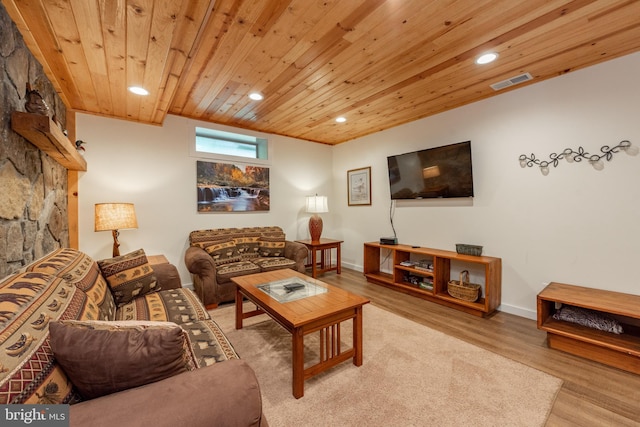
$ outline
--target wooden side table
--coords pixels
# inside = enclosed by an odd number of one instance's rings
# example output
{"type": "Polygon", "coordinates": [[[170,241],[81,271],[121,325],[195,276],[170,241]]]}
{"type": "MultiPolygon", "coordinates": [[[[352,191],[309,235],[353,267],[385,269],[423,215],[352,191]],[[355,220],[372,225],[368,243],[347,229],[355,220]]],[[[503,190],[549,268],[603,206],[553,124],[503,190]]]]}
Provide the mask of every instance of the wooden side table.
{"type": "Polygon", "coordinates": [[[169,262],[165,255],[161,254],[157,255],[146,255],[148,261],[150,265],[168,264],[169,262]]]}
{"type": "Polygon", "coordinates": [[[147,260],[156,273],[158,273],[158,282],[162,290],[182,288],[182,284],[177,267],[169,262],[165,255],[161,254],[156,255],[147,255],[147,260]]]}
{"type": "Polygon", "coordinates": [[[307,260],[312,260],[306,266],[312,268],[312,277],[315,278],[322,273],[335,270],[337,274],[341,274],[341,246],[342,240],[338,240],[323,238],[318,241],[312,241],[311,239],[297,240],[295,241],[306,246],[309,252],[307,260]],[[332,249],[335,249],[336,254],[335,259],[335,263],[333,262],[332,249]],[[319,261],[317,255],[318,251],[320,252],[320,256],[319,261]]]}

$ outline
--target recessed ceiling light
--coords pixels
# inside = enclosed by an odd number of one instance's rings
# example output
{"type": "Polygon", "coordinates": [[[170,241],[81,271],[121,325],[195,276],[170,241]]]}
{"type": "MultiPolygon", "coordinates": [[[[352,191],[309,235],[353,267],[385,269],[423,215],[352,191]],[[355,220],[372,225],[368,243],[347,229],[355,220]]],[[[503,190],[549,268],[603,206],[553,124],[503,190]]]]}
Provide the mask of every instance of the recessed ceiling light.
{"type": "Polygon", "coordinates": [[[346,118],[341,116],[342,117],[338,117],[334,120],[339,123],[343,123],[347,121],[347,119],[346,118]]]}
{"type": "Polygon", "coordinates": [[[143,95],[145,96],[149,94],[149,91],[141,87],[136,86],[132,86],[128,88],[130,92],[131,92],[138,95],[143,95]]]}
{"type": "Polygon", "coordinates": [[[476,63],[479,64],[487,64],[494,61],[498,57],[498,53],[491,52],[482,55],[476,59],[476,63]]]}
{"type": "Polygon", "coordinates": [[[264,98],[262,94],[255,92],[251,93],[250,92],[249,97],[250,99],[258,101],[263,99],[264,98]]]}

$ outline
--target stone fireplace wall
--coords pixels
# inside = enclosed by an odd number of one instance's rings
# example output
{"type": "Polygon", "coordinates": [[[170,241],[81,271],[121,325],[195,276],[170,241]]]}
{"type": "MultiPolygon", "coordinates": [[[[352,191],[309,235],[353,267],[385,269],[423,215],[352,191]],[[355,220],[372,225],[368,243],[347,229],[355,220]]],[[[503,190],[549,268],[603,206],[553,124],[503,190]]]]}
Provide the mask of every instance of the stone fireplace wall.
{"type": "Polygon", "coordinates": [[[67,206],[67,170],[11,129],[11,112],[16,111],[25,111],[24,105],[27,82],[42,95],[49,108],[49,117],[56,116],[56,120],[64,126],[66,122],[66,108],[57,94],[38,61],[32,56],[16,26],[8,15],[4,6],[0,4],[0,211],[0,279],[23,266],[57,248],[69,246],[69,236],[67,206]]]}

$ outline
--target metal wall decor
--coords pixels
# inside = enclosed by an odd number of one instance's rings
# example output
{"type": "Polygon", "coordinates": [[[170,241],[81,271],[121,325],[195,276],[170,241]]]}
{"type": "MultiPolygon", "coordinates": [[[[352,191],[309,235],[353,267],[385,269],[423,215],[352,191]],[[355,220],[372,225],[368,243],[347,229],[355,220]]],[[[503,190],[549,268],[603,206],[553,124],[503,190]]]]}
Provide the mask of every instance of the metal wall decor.
{"type": "Polygon", "coordinates": [[[533,153],[529,157],[524,154],[520,155],[519,160],[521,168],[539,166],[543,175],[548,175],[550,166],[557,167],[561,160],[565,160],[569,163],[587,161],[592,165],[594,169],[599,170],[605,169],[602,159],[609,161],[613,158],[613,154],[623,151],[630,155],[636,155],[639,151],[637,147],[632,147],[631,142],[627,140],[623,140],[616,147],[610,147],[605,145],[600,148],[601,154],[588,154],[581,145],[575,152],[572,148],[567,148],[559,154],[555,153],[551,153],[548,160],[541,160],[535,157],[533,153]]]}

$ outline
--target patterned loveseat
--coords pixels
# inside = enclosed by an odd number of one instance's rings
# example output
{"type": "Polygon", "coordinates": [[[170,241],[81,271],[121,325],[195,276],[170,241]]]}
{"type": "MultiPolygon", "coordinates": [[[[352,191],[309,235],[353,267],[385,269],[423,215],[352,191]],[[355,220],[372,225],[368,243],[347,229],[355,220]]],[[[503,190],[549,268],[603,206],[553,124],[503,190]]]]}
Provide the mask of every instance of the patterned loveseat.
{"type": "Polygon", "coordinates": [[[206,425],[264,425],[259,387],[253,371],[243,362],[193,292],[182,287],[174,265],[166,264],[152,267],[141,250],[120,257],[96,262],[87,255],[74,249],[59,249],[0,281],[0,404],[70,404],[70,422],[72,426],[185,425],[193,426],[206,425]]]}
{"type": "Polygon", "coordinates": [[[185,262],[187,269],[191,272],[195,291],[207,308],[213,308],[222,302],[234,301],[235,295],[235,288],[230,278],[261,272],[289,268],[304,273],[307,248],[302,244],[287,240],[282,229],[276,226],[266,227],[228,228],[191,231],[189,237],[190,246],[185,253],[185,262]]]}

